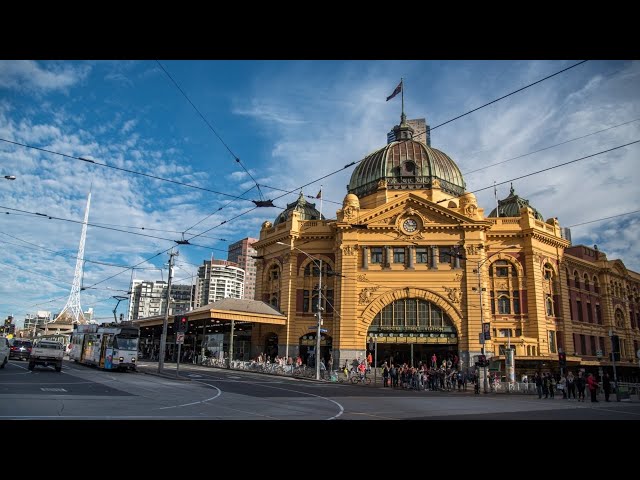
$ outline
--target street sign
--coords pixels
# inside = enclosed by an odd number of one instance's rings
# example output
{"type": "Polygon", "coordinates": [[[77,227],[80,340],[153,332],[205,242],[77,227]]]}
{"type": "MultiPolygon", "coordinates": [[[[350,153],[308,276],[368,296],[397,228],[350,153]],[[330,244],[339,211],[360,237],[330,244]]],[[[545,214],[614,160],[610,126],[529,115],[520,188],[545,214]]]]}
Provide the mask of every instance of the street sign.
{"type": "MultiPolygon", "coordinates": [[[[317,326],[308,326],[309,330],[317,330],[317,326]]],[[[321,328],[320,331],[322,333],[327,333],[328,330],[323,328],[321,328]]]]}
{"type": "Polygon", "coordinates": [[[176,344],[184,344],[184,340],[185,334],[180,332],[179,331],[176,335],[176,344]]]}
{"type": "Polygon", "coordinates": [[[636,353],[638,358],[640,358],[640,348],[636,353]]]}
{"type": "Polygon", "coordinates": [[[603,355],[603,351],[601,350],[597,350],[596,352],[596,356],[598,357],[602,357],[603,355]]]}

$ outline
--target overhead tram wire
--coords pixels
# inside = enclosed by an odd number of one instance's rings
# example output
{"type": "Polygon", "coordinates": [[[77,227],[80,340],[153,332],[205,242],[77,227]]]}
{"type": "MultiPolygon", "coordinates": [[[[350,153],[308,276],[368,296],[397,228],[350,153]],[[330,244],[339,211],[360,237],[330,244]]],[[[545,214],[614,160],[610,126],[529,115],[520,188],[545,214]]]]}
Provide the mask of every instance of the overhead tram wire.
{"type": "Polygon", "coordinates": [[[169,73],[157,58],[156,61],[159,66],[176,87],[202,119],[235,160],[244,170],[254,183],[257,188],[261,201],[263,197],[259,184],[244,165],[240,159],[230,148],[210,123],[195,105],[173,77],[169,73]]]}
{"type": "MultiPolygon", "coordinates": [[[[51,276],[13,265],[1,262],[0,261],[0,265],[2,265],[19,270],[39,277],[48,279],[56,283],[62,283],[70,285],[74,283],[63,280],[61,280],[51,276]]],[[[108,290],[113,291],[124,292],[126,291],[122,289],[102,288],[98,288],[84,287],[80,290],[86,290],[90,289],[95,290],[108,290]]]]}
{"type": "MultiPolygon", "coordinates": [[[[428,129],[418,134],[414,133],[414,137],[424,133],[429,132],[437,128],[447,124],[490,105],[542,82],[571,69],[588,61],[589,60],[584,60],[529,84],[491,101],[469,111],[428,129]]],[[[293,190],[286,191],[286,194],[291,194],[328,177],[338,173],[350,167],[358,164],[364,160],[364,158],[350,163],[341,168],[323,176],[311,182],[305,184],[293,190]]],[[[407,142],[410,139],[403,139],[399,141],[407,142]]],[[[275,197],[274,201],[284,196],[284,194],[279,197],[275,197]]]]}
{"type": "Polygon", "coordinates": [[[252,201],[237,196],[222,192],[220,192],[203,187],[182,182],[176,180],[168,179],[145,173],[114,166],[94,160],[83,158],[62,153],[10,140],[4,138],[0,138],[0,141],[56,155],[68,158],[90,163],[95,165],[104,167],[150,178],[157,180],[171,183],[212,193],[232,198],[237,200],[252,201]]]}
{"type": "MultiPolygon", "coordinates": [[[[9,237],[36,247],[54,254],[60,256],[76,260],[79,258],[70,254],[66,254],[60,251],[53,250],[25,240],[19,238],[1,231],[0,234],[5,235],[9,237]]],[[[120,268],[128,268],[128,265],[122,265],[99,261],[91,260],[84,258],[84,262],[89,263],[105,266],[120,268]]],[[[26,248],[30,250],[35,251],[33,248],[27,247],[29,246],[10,242],[0,239],[0,242],[6,243],[12,245],[22,248],[26,248]]],[[[153,268],[149,267],[139,267],[138,270],[156,269],[156,267],[153,268]]]]}
{"type": "MultiPolygon", "coordinates": [[[[499,185],[524,178],[572,163],[586,159],[621,148],[640,142],[640,140],[635,141],[580,158],[554,166],[546,168],[536,172],[534,172],[495,184],[490,186],[464,193],[464,194],[455,196],[436,202],[439,203],[461,197],[467,193],[474,193],[488,189],[493,187],[499,185]]],[[[343,167],[342,169],[333,172],[322,177],[321,178],[308,183],[297,189],[292,190],[280,196],[275,198],[276,200],[288,194],[296,191],[305,186],[307,186],[336,173],[353,164],[361,162],[362,160],[343,167]]],[[[206,233],[216,228],[229,221],[237,218],[259,207],[254,207],[254,208],[242,213],[231,219],[223,222],[219,225],[213,227],[202,233],[206,233]]],[[[191,238],[197,238],[195,236],[191,238]]]]}
{"type": "MultiPolygon", "coordinates": [[[[514,94],[566,71],[587,61],[585,60],[523,87],[499,98],[474,109],[429,129],[430,131],[476,111],[514,94]]],[[[64,156],[70,158],[86,161],[99,165],[145,176],[154,177],[149,175],[131,171],[99,163],[79,157],[75,157],[19,143],[0,138],[1,141],[39,150],[64,156]]],[[[352,162],[339,169],[329,173],[317,179],[307,183],[298,188],[288,191],[284,194],[274,199],[275,200],[283,197],[288,194],[295,192],[305,187],[336,174],[363,161],[365,158],[352,162]]],[[[225,221],[199,234],[193,236],[189,240],[201,236],[210,231],[251,212],[260,207],[256,206],[225,221]]],[[[168,182],[181,184],[182,183],[167,179],[157,178],[168,182]]],[[[204,188],[185,184],[184,185],[203,190],[212,191],[204,188]]],[[[167,249],[149,258],[149,260],[165,252],[171,249],[167,249]]],[[[213,191],[211,192],[219,194],[239,198],[234,196],[213,191]]],[[[102,281],[106,281],[120,274],[116,274],[102,281]]]]}
{"type": "MultiPolygon", "coordinates": [[[[94,164],[145,176],[202,190],[209,191],[213,193],[224,195],[237,199],[250,201],[239,197],[184,183],[129,170],[100,163],[90,160],[44,149],[0,138],[1,141],[58,155],[69,158],[90,162],[94,164]]],[[[463,114],[429,129],[430,131],[434,129],[498,101],[550,78],[566,71],[587,61],[585,60],[530,84],[463,114]]],[[[363,161],[364,159],[352,162],[339,169],[334,171],[294,189],[288,191],[284,194],[274,199],[276,200],[302,189],[307,186],[311,185],[340,172],[363,161]]],[[[255,207],[240,214],[190,238],[196,238],[230,221],[238,218],[260,207],[255,207]]],[[[20,211],[15,208],[10,210],[20,211]]],[[[128,234],[134,232],[124,232],[128,234]]]]}
{"type": "MultiPolygon", "coordinates": [[[[232,203],[232,201],[229,201],[228,203],[220,207],[215,211],[205,217],[190,227],[181,232],[178,233],[180,233],[184,236],[187,232],[207,219],[232,203]]],[[[254,188],[256,187],[252,187],[243,193],[242,192],[241,197],[242,197],[249,192],[254,188]]]]}
{"type": "Polygon", "coordinates": [[[622,148],[628,146],[638,143],[640,139],[632,142],[621,145],[576,159],[533,172],[496,183],[486,187],[465,192],[462,194],[436,201],[437,204],[446,202],[463,196],[469,193],[475,193],[489,189],[494,187],[525,178],[541,173],[587,159],[622,148]]]}
{"type": "Polygon", "coordinates": [[[523,87],[509,93],[469,111],[428,129],[431,131],[463,117],[499,101],[508,97],[531,87],[535,85],[567,71],[571,69],[587,62],[589,60],[584,60],[570,66],[523,87]]]}
{"type": "MultiPolygon", "coordinates": [[[[88,223],[86,225],[107,230],[150,238],[176,243],[180,242],[173,239],[135,232],[97,225],[98,224],[88,223]]],[[[8,210],[12,210],[24,213],[28,213],[34,216],[41,217],[45,217],[51,220],[55,220],[69,222],[71,223],[84,224],[84,222],[55,216],[37,212],[31,212],[24,210],[3,206],[0,207],[8,210]]],[[[217,250],[226,252],[228,250],[211,247],[206,247],[213,250],[217,250]]]]}
{"type": "MultiPolygon", "coordinates": [[[[412,135],[415,137],[430,132],[453,121],[463,117],[490,105],[508,97],[514,94],[522,91],[535,85],[567,71],[588,61],[589,60],[584,60],[570,66],[527,85],[509,93],[469,111],[437,125],[433,127],[429,127],[429,129],[412,135]]],[[[412,139],[401,139],[400,142],[405,142],[412,139]]]]}
{"type": "Polygon", "coordinates": [[[640,213],[640,210],[636,210],[634,211],[628,212],[611,216],[599,218],[599,219],[592,220],[574,224],[573,225],[569,225],[565,228],[575,228],[575,227],[593,223],[611,219],[623,216],[635,214],[640,213]]]}
{"type": "Polygon", "coordinates": [[[541,148],[537,150],[523,154],[495,163],[473,170],[465,172],[463,172],[463,175],[467,175],[483,170],[487,169],[491,167],[503,164],[510,161],[518,159],[553,148],[559,146],[593,135],[638,121],[640,117],[635,119],[616,125],[596,131],[589,133],[585,135],[573,138],[556,144],[541,148]]]}
{"type": "Polygon", "coordinates": [[[513,181],[525,178],[557,168],[571,164],[580,161],[591,158],[595,156],[610,152],[628,146],[635,144],[640,142],[640,139],[621,145],[605,150],[576,159],[553,166],[527,174],[520,176],[485,187],[471,191],[470,193],[474,193],[486,190],[494,187],[500,185],[513,181]]]}

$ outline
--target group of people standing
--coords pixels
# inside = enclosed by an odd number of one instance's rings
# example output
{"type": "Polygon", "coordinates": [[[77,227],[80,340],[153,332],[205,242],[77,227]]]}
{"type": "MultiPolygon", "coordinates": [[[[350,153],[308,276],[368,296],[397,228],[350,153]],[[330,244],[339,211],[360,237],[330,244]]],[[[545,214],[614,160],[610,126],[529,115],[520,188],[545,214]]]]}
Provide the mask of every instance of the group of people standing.
{"type": "MultiPolygon", "coordinates": [[[[565,376],[560,374],[559,379],[547,372],[543,374],[537,371],[534,376],[534,380],[539,399],[543,398],[554,398],[555,391],[561,391],[564,399],[575,399],[584,402],[586,389],[589,389],[591,402],[595,403],[598,402],[597,395],[600,385],[595,376],[591,373],[586,374],[581,370],[576,377],[571,370],[565,376]]],[[[609,402],[611,390],[611,382],[608,373],[604,373],[602,382],[602,386],[605,396],[605,401],[609,402]]]]}

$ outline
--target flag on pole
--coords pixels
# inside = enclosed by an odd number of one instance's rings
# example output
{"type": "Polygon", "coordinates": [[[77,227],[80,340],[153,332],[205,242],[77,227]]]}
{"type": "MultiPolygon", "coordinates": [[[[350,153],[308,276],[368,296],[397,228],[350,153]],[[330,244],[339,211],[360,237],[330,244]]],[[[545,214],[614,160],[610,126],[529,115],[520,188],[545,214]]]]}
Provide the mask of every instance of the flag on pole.
{"type": "Polygon", "coordinates": [[[315,198],[317,199],[321,199],[322,197],[322,189],[320,189],[320,190],[316,196],[315,198]]]}
{"type": "Polygon", "coordinates": [[[392,99],[402,91],[403,86],[403,82],[401,79],[401,81],[395,89],[391,95],[386,98],[386,101],[388,101],[392,99]]]}

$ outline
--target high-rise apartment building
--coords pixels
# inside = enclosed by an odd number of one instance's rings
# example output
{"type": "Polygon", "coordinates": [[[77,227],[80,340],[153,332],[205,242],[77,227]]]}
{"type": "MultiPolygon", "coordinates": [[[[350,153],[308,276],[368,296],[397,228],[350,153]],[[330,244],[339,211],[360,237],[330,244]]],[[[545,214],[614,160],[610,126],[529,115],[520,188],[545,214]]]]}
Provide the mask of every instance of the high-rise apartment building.
{"type": "Polygon", "coordinates": [[[234,262],[245,271],[244,292],[244,298],[250,299],[254,299],[255,294],[256,272],[255,256],[257,255],[257,251],[251,245],[259,239],[247,237],[228,246],[228,261],[234,262]]]}
{"type": "MultiPolygon", "coordinates": [[[[129,308],[128,319],[131,320],[153,316],[164,315],[166,308],[167,281],[157,281],[133,280],[131,286],[131,298],[129,304],[129,308]]],[[[192,304],[194,287],[187,285],[172,284],[171,289],[171,306],[169,310],[169,315],[178,315],[189,311],[192,304]]]]}
{"type": "Polygon", "coordinates": [[[217,260],[213,259],[209,261],[204,261],[202,266],[198,268],[198,277],[195,292],[195,308],[200,307],[224,298],[244,298],[244,290],[245,272],[236,263],[223,260],[217,260]]]}

